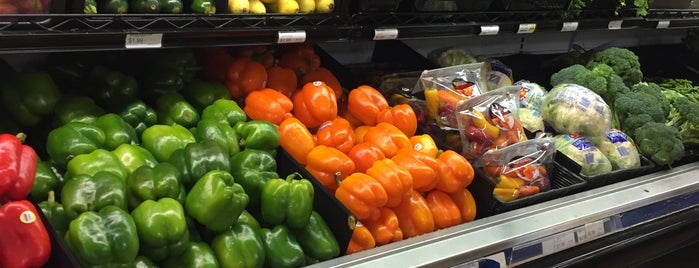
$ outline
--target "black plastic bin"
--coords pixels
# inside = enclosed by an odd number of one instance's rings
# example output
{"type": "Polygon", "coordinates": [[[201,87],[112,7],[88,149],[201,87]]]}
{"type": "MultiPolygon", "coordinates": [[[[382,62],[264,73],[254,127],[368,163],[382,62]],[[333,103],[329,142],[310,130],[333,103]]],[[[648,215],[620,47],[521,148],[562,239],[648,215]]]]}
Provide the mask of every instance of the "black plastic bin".
{"type": "MultiPolygon", "coordinates": [[[[641,155],[641,166],[636,168],[616,170],[604,175],[590,176],[580,175],[581,178],[587,182],[587,188],[595,188],[615,183],[634,178],[649,174],[661,169],[652,162],[641,155]]],[[[560,164],[560,166],[575,174],[580,174],[581,166],[565,155],[559,152],[556,155],[555,161],[560,164]]]]}

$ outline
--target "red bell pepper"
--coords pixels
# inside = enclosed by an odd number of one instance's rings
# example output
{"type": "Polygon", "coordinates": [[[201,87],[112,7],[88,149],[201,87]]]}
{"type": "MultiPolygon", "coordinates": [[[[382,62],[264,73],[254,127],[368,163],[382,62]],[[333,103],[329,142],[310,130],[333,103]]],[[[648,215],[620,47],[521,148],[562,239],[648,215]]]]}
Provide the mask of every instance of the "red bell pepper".
{"type": "Polygon", "coordinates": [[[0,224],[2,232],[0,236],[0,267],[24,268],[35,267],[42,267],[48,262],[51,251],[51,241],[48,233],[35,207],[27,200],[7,202],[0,207],[0,224]]]}
{"type": "Polygon", "coordinates": [[[37,155],[32,147],[22,144],[25,134],[19,134],[16,136],[9,134],[0,134],[0,202],[7,200],[20,200],[25,199],[30,192],[34,183],[37,161],[37,155]]]}

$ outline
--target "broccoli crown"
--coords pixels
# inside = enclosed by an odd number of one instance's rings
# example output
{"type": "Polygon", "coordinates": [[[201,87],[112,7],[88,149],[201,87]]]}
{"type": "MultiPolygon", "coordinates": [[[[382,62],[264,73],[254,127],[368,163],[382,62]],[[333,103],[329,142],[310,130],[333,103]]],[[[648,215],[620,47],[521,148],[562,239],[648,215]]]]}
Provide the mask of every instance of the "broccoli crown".
{"type": "Polygon", "coordinates": [[[615,47],[611,47],[596,53],[591,57],[590,61],[586,64],[588,68],[593,68],[600,64],[604,64],[608,65],[613,69],[615,73],[619,75],[627,86],[631,86],[642,81],[643,75],[641,70],[638,56],[628,49],[615,47]]]}
{"type": "Polygon", "coordinates": [[[641,154],[648,157],[658,165],[670,165],[683,157],[685,149],[678,130],[674,127],[666,125],[662,123],[652,122],[648,122],[643,125],[634,131],[634,139],[638,147],[641,154]]]}
{"type": "Polygon", "coordinates": [[[663,95],[661,87],[654,83],[650,83],[642,82],[636,84],[632,86],[631,90],[635,92],[639,92],[648,94],[654,97],[656,101],[665,113],[665,118],[669,114],[671,107],[670,101],[663,95]]]}
{"type": "Polygon", "coordinates": [[[648,121],[663,123],[666,121],[668,113],[663,110],[654,96],[645,92],[630,91],[630,92],[617,94],[614,104],[615,112],[622,124],[622,129],[626,132],[629,130],[633,130],[634,128],[627,127],[625,123],[627,118],[632,117],[636,117],[642,115],[648,115],[648,121]]]}
{"type": "Polygon", "coordinates": [[[605,78],[581,65],[575,64],[560,70],[559,72],[555,73],[551,76],[551,85],[554,87],[561,84],[576,84],[587,88],[601,96],[607,93],[607,82],[605,78]]]}
{"type": "Polygon", "coordinates": [[[606,93],[600,94],[607,103],[612,104],[617,93],[629,92],[629,88],[625,85],[623,79],[616,74],[612,68],[609,65],[601,63],[603,64],[597,64],[594,68],[593,66],[592,72],[600,76],[604,77],[607,83],[607,88],[606,93]]]}

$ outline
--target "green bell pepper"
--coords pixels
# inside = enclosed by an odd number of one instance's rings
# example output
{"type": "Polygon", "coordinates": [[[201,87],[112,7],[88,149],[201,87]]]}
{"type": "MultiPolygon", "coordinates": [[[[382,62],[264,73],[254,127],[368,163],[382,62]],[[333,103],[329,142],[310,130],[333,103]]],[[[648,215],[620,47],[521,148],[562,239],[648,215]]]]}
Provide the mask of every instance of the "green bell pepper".
{"type": "Polygon", "coordinates": [[[196,77],[197,73],[201,68],[197,64],[196,57],[191,49],[170,49],[166,50],[161,50],[154,52],[150,52],[144,55],[147,63],[148,71],[152,72],[156,72],[163,70],[173,74],[180,78],[183,83],[189,83],[196,77]]]}
{"type": "Polygon", "coordinates": [[[243,188],[235,182],[233,177],[229,172],[220,170],[213,170],[208,172],[204,175],[196,182],[187,195],[185,205],[186,212],[198,222],[213,231],[222,231],[233,225],[248,204],[249,199],[243,188]]]}
{"type": "Polygon", "coordinates": [[[187,144],[183,149],[179,149],[173,152],[167,162],[171,163],[179,169],[181,173],[182,182],[186,189],[190,189],[197,181],[208,172],[214,170],[218,170],[230,172],[231,168],[230,158],[224,148],[214,141],[205,140],[201,142],[187,144]]]}
{"type": "Polygon", "coordinates": [[[92,175],[84,174],[80,174],[67,180],[61,192],[61,199],[66,215],[69,219],[74,219],[84,212],[89,211],[97,211],[104,207],[112,205],[120,208],[126,210],[127,206],[125,189],[126,187],[124,181],[112,173],[104,171],[100,171],[92,175]]]}
{"type": "Polygon", "coordinates": [[[305,256],[301,247],[287,226],[283,225],[276,225],[273,229],[263,228],[257,231],[258,235],[261,239],[265,248],[265,265],[272,267],[300,267],[305,265],[305,256]]]}
{"type": "Polygon", "coordinates": [[[157,122],[157,114],[155,110],[147,105],[141,101],[134,101],[124,107],[119,114],[122,118],[134,128],[139,135],[141,135],[145,129],[156,124],[157,122]]]}
{"type": "Polygon", "coordinates": [[[174,151],[185,148],[189,144],[197,141],[189,130],[179,125],[175,124],[176,125],[154,125],[145,129],[142,135],[142,146],[152,153],[159,162],[166,162],[174,151]]]}
{"type": "Polygon", "coordinates": [[[176,167],[168,163],[164,162],[151,166],[141,166],[128,176],[126,187],[126,194],[129,208],[133,209],[146,200],[159,200],[160,198],[169,197],[177,200],[181,205],[185,204],[186,193],[184,187],[180,181],[180,172],[176,167]]]}
{"type": "Polygon", "coordinates": [[[138,144],[139,140],[138,136],[134,128],[122,119],[119,115],[112,113],[108,113],[97,118],[94,124],[100,128],[105,134],[106,138],[102,148],[109,150],[113,150],[122,144],[138,144]]]}
{"type": "Polygon", "coordinates": [[[142,166],[147,166],[151,167],[155,166],[158,162],[152,154],[146,149],[138,145],[126,144],[122,144],[112,151],[113,155],[114,154],[125,169],[128,176],[132,173],[138,168],[142,166]]]}
{"type": "Polygon", "coordinates": [[[54,163],[47,161],[39,161],[37,163],[34,183],[30,192],[33,197],[38,200],[47,200],[50,191],[54,191],[59,192],[62,187],[64,180],[62,175],[58,168],[54,163]]]}
{"type": "Polygon", "coordinates": [[[142,80],[144,87],[145,95],[150,98],[181,91],[184,87],[185,82],[177,71],[167,68],[148,68],[151,69],[142,80]]]}
{"type": "Polygon", "coordinates": [[[104,144],[106,137],[103,131],[95,125],[86,123],[72,122],[54,129],[49,132],[46,143],[46,149],[50,159],[60,167],[65,167],[69,160],[78,155],[89,153],[99,148],[104,144]]]}
{"type": "Polygon", "coordinates": [[[285,179],[278,178],[267,181],[262,189],[261,196],[261,213],[264,221],[272,225],[285,224],[292,228],[303,228],[308,222],[313,209],[314,189],[310,181],[304,178],[298,179],[294,179],[298,174],[295,173],[290,175],[285,179]]]}
{"type": "Polygon", "coordinates": [[[239,142],[242,147],[246,148],[269,151],[275,151],[280,144],[280,136],[277,130],[277,126],[270,122],[259,120],[253,120],[246,122],[238,122],[233,128],[240,137],[240,141],[239,142]]]}
{"type": "Polygon", "coordinates": [[[238,183],[244,188],[250,199],[248,207],[253,209],[259,207],[261,198],[262,189],[268,180],[279,177],[276,171],[277,167],[276,159],[272,155],[265,151],[250,149],[246,149],[231,157],[231,173],[238,183]]]}
{"type": "Polygon", "coordinates": [[[218,82],[198,80],[194,80],[186,85],[182,92],[186,99],[200,112],[208,106],[212,104],[219,99],[231,99],[230,93],[224,85],[218,82]]]}
{"type": "Polygon", "coordinates": [[[194,131],[195,138],[200,142],[206,140],[211,140],[216,142],[225,148],[229,156],[232,156],[236,154],[240,151],[238,136],[231,126],[224,122],[210,119],[201,119],[198,123],[194,131]]]}
{"type": "Polygon", "coordinates": [[[153,261],[148,258],[144,256],[137,256],[134,262],[134,267],[137,268],[158,268],[158,267],[153,261]]]}
{"type": "Polygon", "coordinates": [[[115,206],[106,206],[98,212],[90,211],[82,214],[70,223],[65,239],[66,244],[73,254],[83,267],[132,267],[133,263],[139,252],[139,240],[135,223],[128,213],[120,208],[115,206]]]}
{"type": "Polygon", "coordinates": [[[66,180],[70,180],[73,177],[82,174],[90,175],[91,176],[99,172],[109,172],[115,175],[125,183],[128,176],[126,169],[121,163],[119,159],[111,152],[103,149],[98,149],[88,154],[82,154],[75,157],[68,162],[65,176],[66,180]]]}
{"type": "Polygon", "coordinates": [[[202,112],[201,119],[211,119],[226,122],[233,127],[237,123],[242,121],[243,122],[247,120],[247,116],[240,106],[234,101],[229,99],[221,99],[214,101],[214,103],[206,107],[202,112]]]}
{"type": "Polygon", "coordinates": [[[51,77],[47,72],[39,71],[41,72],[27,72],[18,74],[3,81],[2,85],[0,85],[0,100],[15,122],[23,126],[34,126],[38,124],[43,116],[50,115],[54,110],[56,104],[60,98],[60,94],[58,89],[51,77]]]}
{"type": "Polygon", "coordinates": [[[193,242],[199,242],[204,241],[199,231],[198,226],[195,220],[193,219],[188,215],[187,214],[185,218],[187,224],[189,235],[190,233],[190,241],[193,242]]]}
{"type": "Polygon", "coordinates": [[[180,267],[187,268],[216,268],[220,267],[219,263],[211,247],[206,242],[190,242],[186,247],[185,251],[180,255],[169,258],[164,262],[163,267],[168,268],[176,268],[180,267]]]}
{"type": "Polygon", "coordinates": [[[299,229],[292,229],[293,232],[298,242],[301,246],[305,254],[316,260],[323,261],[328,260],[339,256],[340,252],[339,244],[331,230],[325,221],[319,213],[313,210],[307,225],[299,229]]]}
{"type": "Polygon", "coordinates": [[[135,77],[123,73],[104,66],[95,66],[90,73],[89,77],[90,89],[88,93],[93,96],[97,103],[103,104],[111,102],[116,98],[127,97],[136,97],[138,94],[138,83],[135,77]]]}
{"type": "Polygon", "coordinates": [[[54,126],[61,126],[71,122],[94,123],[99,116],[105,114],[105,110],[96,104],[93,99],[87,96],[67,96],[60,99],[55,109],[53,123],[54,126]]]}
{"type": "Polygon", "coordinates": [[[247,225],[251,227],[255,230],[259,230],[261,227],[260,223],[259,223],[255,217],[246,210],[244,210],[240,215],[235,222],[235,224],[243,224],[247,225]]]}
{"type": "Polygon", "coordinates": [[[46,218],[49,222],[51,226],[57,233],[61,238],[64,237],[69,225],[70,221],[66,215],[63,205],[55,200],[55,195],[54,191],[50,191],[48,194],[47,200],[42,201],[39,203],[39,207],[42,211],[46,218]]]}
{"type": "Polygon", "coordinates": [[[190,104],[186,101],[182,95],[176,92],[172,92],[158,97],[156,104],[159,124],[167,125],[178,124],[186,128],[192,127],[196,125],[200,118],[198,111],[190,104]]]}
{"type": "Polygon", "coordinates": [[[214,238],[211,243],[211,246],[220,263],[221,267],[235,267],[256,268],[263,267],[265,260],[265,250],[262,239],[256,235],[256,230],[248,225],[242,224],[236,224],[230,229],[225,231],[214,238]]]}
{"type": "Polygon", "coordinates": [[[151,200],[147,200],[143,202],[130,213],[136,226],[141,245],[141,254],[156,262],[164,260],[169,257],[176,256],[184,252],[189,241],[189,235],[183,207],[177,200],[166,197],[157,201],[151,200]]]}

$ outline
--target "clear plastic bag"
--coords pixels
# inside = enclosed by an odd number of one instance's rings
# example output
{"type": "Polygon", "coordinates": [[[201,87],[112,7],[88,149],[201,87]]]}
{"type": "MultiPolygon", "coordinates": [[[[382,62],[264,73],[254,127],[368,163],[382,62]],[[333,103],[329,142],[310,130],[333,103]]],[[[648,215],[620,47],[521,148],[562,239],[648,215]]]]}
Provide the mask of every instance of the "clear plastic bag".
{"type": "Polygon", "coordinates": [[[531,132],[544,131],[545,127],[543,119],[540,112],[543,97],[546,93],[545,89],[539,85],[525,80],[520,80],[513,85],[520,87],[519,104],[519,117],[518,117],[524,128],[531,132]]]}
{"type": "Polygon", "coordinates": [[[556,136],[555,141],[555,146],[557,150],[581,166],[580,174],[586,176],[593,176],[606,174],[612,171],[612,164],[602,152],[598,148],[594,146],[592,142],[581,134],[566,134],[556,136]]]}
{"type": "Polygon", "coordinates": [[[487,91],[487,87],[484,78],[483,62],[477,63],[453,66],[430,70],[423,71],[412,93],[424,92],[428,110],[428,114],[439,126],[456,127],[457,123],[454,114],[454,110],[459,102],[479,95],[487,91]]]}
{"type": "Polygon", "coordinates": [[[495,185],[493,192],[494,197],[501,201],[506,202],[547,191],[551,188],[549,174],[553,164],[556,151],[554,141],[549,138],[543,138],[526,141],[515,144],[502,149],[488,151],[484,154],[482,159],[484,164],[483,169],[487,175],[495,185]]]}
{"type": "Polygon", "coordinates": [[[518,105],[518,99],[520,88],[515,86],[498,89],[470,99],[460,102],[457,106],[455,112],[463,148],[462,155],[473,162],[477,165],[478,159],[487,151],[491,149],[498,149],[503,148],[521,141],[527,140],[524,130],[517,117],[518,105]]]}
{"type": "Polygon", "coordinates": [[[541,113],[545,121],[555,129],[558,133],[565,134],[571,134],[582,133],[589,138],[600,138],[605,136],[611,125],[612,116],[610,108],[600,96],[587,88],[574,84],[560,84],[551,89],[544,97],[542,102],[541,113]]]}

